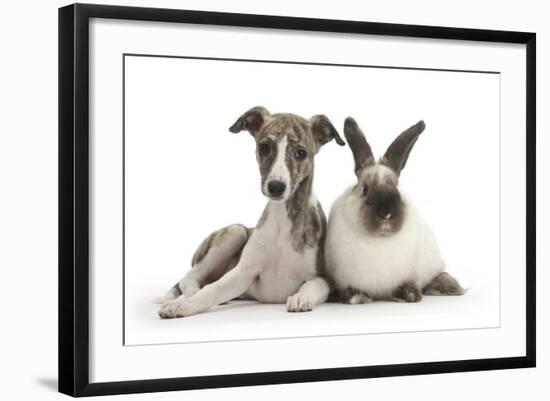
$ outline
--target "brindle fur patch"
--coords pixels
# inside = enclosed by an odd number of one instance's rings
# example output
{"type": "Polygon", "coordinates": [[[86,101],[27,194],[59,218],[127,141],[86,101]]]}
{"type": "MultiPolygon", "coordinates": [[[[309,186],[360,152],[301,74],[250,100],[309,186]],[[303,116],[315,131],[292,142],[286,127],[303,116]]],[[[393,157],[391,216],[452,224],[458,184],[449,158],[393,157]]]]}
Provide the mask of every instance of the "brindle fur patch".
{"type": "MultiPolygon", "coordinates": [[[[202,261],[208,253],[211,248],[220,246],[227,238],[230,231],[231,226],[227,226],[216,231],[212,233],[200,244],[198,248],[195,252],[192,258],[191,265],[194,266],[202,261]]],[[[242,227],[246,230],[249,236],[248,228],[243,225],[239,224],[237,225],[242,227]]]]}
{"type": "Polygon", "coordinates": [[[263,188],[266,180],[276,159],[277,155],[277,142],[272,136],[268,137],[263,138],[257,138],[257,148],[256,155],[260,173],[261,179],[261,187],[263,188]],[[270,152],[266,155],[260,153],[260,149],[262,145],[270,145],[270,152]]]}
{"type": "Polygon", "coordinates": [[[239,117],[235,123],[228,130],[233,133],[237,133],[243,130],[247,130],[254,137],[256,133],[264,123],[269,116],[269,111],[265,108],[261,106],[256,106],[249,110],[239,117]]]}
{"type": "Polygon", "coordinates": [[[455,278],[446,272],[442,272],[437,276],[422,290],[425,295],[463,295],[465,291],[455,278]]]}
{"type": "Polygon", "coordinates": [[[327,230],[327,220],[321,205],[319,201],[317,204],[317,212],[320,224],[320,229],[317,253],[316,267],[316,271],[318,275],[326,279],[326,269],[324,252],[327,230]]]}
{"type": "Polygon", "coordinates": [[[175,296],[178,297],[182,295],[184,293],[181,290],[179,286],[179,282],[177,283],[173,286],[173,288],[175,291],[175,296]]]}
{"type": "Polygon", "coordinates": [[[278,144],[286,135],[288,144],[286,149],[285,162],[289,170],[291,182],[287,183],[290,187],[291,195],[304,178],[308,176],[313,169],[313,157],[318,152],[320,145],[311,133],[310,123],[305,119],[297,115],[285,113],[272,114],[270,119],[265,123],[256,135],[257,147],[257,158],[260,170],[262,188],[266,180],[277,157],[278,148],[278,144]],[[297,160],[294,155],[299,148],[306,150],[307,155],[304,160],[297,160]],[[271,151],[267,154],[260,154],[260,148],[262,144],[268,144],[271,151]]]}
{"type": "Polygon", "coordinates": [[[211,234],[199,245],[192,258],[191,265],[194,266],[200,262],[206,255],[210,249],[212,242],[213,238],[216,234],[218,232],[215,232],[211,234]]]}
{"type": "Polygon", "coordinates": [[[316,246],[321,246],[320,241],[321,237],[325,235],[326,227],[324,228],[326,221],[324,217],[324,213],[320,216],[318,211],[319,209],[319,204],[311,205],[309,200],[313,178],[310,176],[301,183],[291,199],[288,200],[286,205],[288,218],[290,219],[292,225],[291,230],[293,248],[299,252],[303,252],[305,248],[312,248],[316,246]]]}
{"type": "MultiPolygon", "coordinates": [[[[250,237],[254,229],[245,226],[241,224],[234,224],[218,230],[209,235],[200,245],[193,257],[192,264],[193,268],[206,257],[212,249],[223,246],[222,245],[235,235],[242,235],[244,230],[245,235],[242,239],[243,243],[232,251],[234,253],[224,259],[220,259],[215,267],[209,270],[205,276],[198,280],[200,287],[215,281],[237,265],[240,259],[243,250],[246,243],[250,237]]],[[[177,288],[182,292],[180,287],[177,288]]]]}
{"type": "Polygon", "coordinates": [[[319,144],[323,145],[334,139],[338,145],[343,146],[346,144],[339,135],[337,131],[334,127],[330,121],[325,115],[320,114],[314,116],[310,119],[312,132],[317,140],[319,144]]]}

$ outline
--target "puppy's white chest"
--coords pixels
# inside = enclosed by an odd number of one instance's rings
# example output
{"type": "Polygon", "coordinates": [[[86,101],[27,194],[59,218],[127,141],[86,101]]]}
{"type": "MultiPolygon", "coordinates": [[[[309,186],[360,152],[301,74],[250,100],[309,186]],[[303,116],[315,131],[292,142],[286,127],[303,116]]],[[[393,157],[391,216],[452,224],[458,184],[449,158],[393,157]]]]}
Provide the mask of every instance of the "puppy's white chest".
{"type": "Polygon", "coordinates": [[[247,245],[257,247],[258,261],[263,265],[260,273],[246,294],[262,302],[270,302],[277,303],[286,302],[288,296],[295,294],[303,283],[315,277],[316,271],[317,247],[304,249],[300,251],[294,248],[291,229],[292,225],[286,216],[286,210],[277,210],[277,208],[271,208],[267,218],[263,225],[255,230],[247,245]]]}

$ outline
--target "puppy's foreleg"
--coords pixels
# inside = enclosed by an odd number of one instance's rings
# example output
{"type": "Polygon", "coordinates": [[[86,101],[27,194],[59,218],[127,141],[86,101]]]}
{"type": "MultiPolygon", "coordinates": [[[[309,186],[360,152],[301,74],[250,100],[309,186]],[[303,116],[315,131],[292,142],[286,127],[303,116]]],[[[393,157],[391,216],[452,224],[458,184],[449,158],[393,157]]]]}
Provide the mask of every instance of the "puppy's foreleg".
{"type": "Polygon", "coordinates": [[[321,277],[317,277],[304,283],[300,288],[297,293],[287,298],[287,310],[290,312],[299,312],[310,311],[317,305],[326,301],[328,297],[330,290],[328,283],[321,277]]]}
{"type": "Polygon", "coordinates": [[[218,280],[205,286],[192,296],[190,297],[181,296],[175,300],[163,304],[159,311],[159,316],[163,318],[184,317],[203,312],[216,305],[221,304],[237,297],[244,293],[250,286],[258,274],[258,270],[239,264],[233,269],[229,271],[218,280]]]}

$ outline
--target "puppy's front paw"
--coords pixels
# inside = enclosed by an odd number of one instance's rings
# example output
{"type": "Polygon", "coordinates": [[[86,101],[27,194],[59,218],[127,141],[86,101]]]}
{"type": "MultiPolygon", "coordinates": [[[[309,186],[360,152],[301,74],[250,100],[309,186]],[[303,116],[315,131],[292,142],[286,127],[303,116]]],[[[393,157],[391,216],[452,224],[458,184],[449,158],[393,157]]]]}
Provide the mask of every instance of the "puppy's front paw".
{"type": "Polygon", "coordinates": [[[164,303],[161,307],[158,312],[159,316],[164,319],[190,316],[199,312],[199,309],[194,304],[184,297],[177,298],[178,299],[164,303]]]}
{"type": "Polygon", "coordinates": [[[315,306],[315,300],[308,296],[300,293],[287,297],[287,302],[286,304],[288,312],[307,312],[312,310],[315,306]]]}

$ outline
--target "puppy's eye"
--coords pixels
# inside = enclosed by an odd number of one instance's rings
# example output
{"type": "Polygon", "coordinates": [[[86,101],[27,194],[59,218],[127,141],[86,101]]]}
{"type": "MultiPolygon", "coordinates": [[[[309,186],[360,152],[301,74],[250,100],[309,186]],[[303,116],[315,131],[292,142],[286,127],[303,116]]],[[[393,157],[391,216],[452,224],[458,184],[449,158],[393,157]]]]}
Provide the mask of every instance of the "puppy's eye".
{"type": "Polygon", "coordinates": [[[271,150],[271,146],[267,143],[261,143],[259,147],[259,151],[260,155],[265,156],[269,154],[271,150]]]}
{"type": "Polygon", "coordinates": [[[362,192],[364,195],[368,193],[368,185],[366,184],[364,184],[362,191],[362,192]]]}
{"type": "Polygon", "coordinates": [[[299,148],[301,149],[296,150],[295,154],[295,158],[300,161],[305,159],[307,155],[307,152],[303,149],[299,148]]]}

